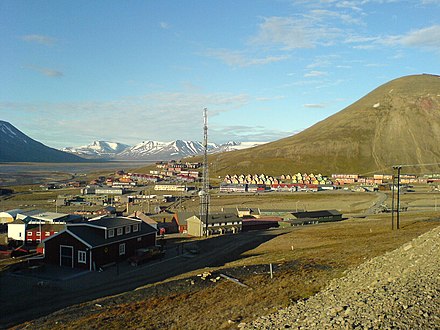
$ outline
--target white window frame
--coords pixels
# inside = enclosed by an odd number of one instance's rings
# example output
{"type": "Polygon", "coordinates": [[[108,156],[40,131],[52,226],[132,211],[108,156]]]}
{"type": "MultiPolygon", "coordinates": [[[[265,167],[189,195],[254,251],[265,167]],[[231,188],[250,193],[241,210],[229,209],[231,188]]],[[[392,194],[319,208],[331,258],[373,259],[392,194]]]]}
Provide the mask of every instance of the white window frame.
{"type": "Polygon", "coordinates": [[[108,229],[108,238],[114,237],[115,235],[114,229],[112,228],[113,229],[108,229]]]}
{"type": "Polygon", "coordinates": [[[134,226],[133,224],[133,232],[138,232],[139,230],[139,224],[135,224],[134,226]]]}
{"type": "Polygon", "coordinates": [[[87,260],[87,255],[86,251],[78,250],[78,263],[82,263],[86,264],[87,260]]]}
{"type": "Polygon", "coordinates": [[[123,235],[123,229],[124,228],[121,227],[117,228],[117,236],[123,235]]]}
{"type": "Polygon", "coordinates": [[[125,249],[126,245],[125,243],[121,243],[120,245],[119,243],[119,256],[125,255],[125,249]]]}
{"type": "Polygon", "coordinates": [[[33,236],[32,233],[32,231],[27,231],[27,236],[33,236]]]}
{"type": "Polygon", "coordinates": [[[48,231],[46,231],[45,234],[46,237],[50,236],[50,232],[48,231]]]}
{"type": "Polygon", "coordinates": [[[125,234],[129,234],[131,231],[131,227],[132,226],[128,225],[126,226],[125,227],[125,234]]]}

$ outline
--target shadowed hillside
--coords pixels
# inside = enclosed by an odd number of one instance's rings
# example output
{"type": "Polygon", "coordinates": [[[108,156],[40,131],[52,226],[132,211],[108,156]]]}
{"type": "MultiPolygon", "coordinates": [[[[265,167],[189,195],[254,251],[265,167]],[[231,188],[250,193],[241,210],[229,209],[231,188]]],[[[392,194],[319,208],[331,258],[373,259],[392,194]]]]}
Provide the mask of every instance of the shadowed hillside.
{"type": "MultiPolygon", "coordinates": [[[[238,173],[265,173],[276,175],[295,172],[348,173],[390,172],[393,164],[431,164],[440,162],[440,76],[424,75],[405,76],[386,83],[348,107],[296,135],[247,150],[226,153],[210,158],[210,162],[215,163],[214,169],[215,175],[238,173]]],[[[439,166],[427,165],[404,169],[408,172],[435,172],[440,170],[439,166]]]]}
{"type": "Polygon", "coordinates": [[[86,160],[82,158],[47,146],[27,136],[11,124],[7,122],[0,120],[0,162],[85,162],[86,160]]]}

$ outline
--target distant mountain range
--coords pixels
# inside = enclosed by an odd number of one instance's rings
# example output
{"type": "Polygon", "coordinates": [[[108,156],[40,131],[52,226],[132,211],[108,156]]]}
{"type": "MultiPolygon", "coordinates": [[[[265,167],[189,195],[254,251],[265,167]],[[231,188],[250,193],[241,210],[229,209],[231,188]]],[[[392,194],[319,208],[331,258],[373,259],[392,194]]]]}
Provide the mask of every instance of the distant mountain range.
{"type": "MultiPolygon", "coordinates": [[[[122,143],[103,141],[95,141],[88,145],[77,147],[67,147],[60,150],[54,149],[34,140],[23,133],[11,124],[4,121],[0,121],[0,162],[81,162],[94,161],[117,160],[123,161],[136,160],[149,161],[178,160],[185,157],[193,156],[202,154],[204,149],[201,142],[177,140],[169,142],[149,141],[145,141],[134,146],[130,146],[122,143]]],[[[262,144],[262,142],[230,142],[220,145],[213,143],[208,144],[208,152],[213,153],[244,149],[262,144]]]]}
{"type": "MultiPolygon", "coordinates": [[[[202,154],[204,149],[202,143],[198,141],[191,141],[177,140],[168,142],[154,141],[151,140],[142,142],[133,146],[129,146],[118,142],[99,141],[95,141],[89,145],[77,147],[66,147],[61,150],[89,159],[126,160],[169,160],[174,159],[176,160],[187,157],[202,154]]],[[[224,144],[208,143],[208,153],[217,153],[248,148],[263,144],[262,142],[239,142],[231,141],[224,144]]]]}
{"type": "Polygon", "coordinates": [[[0,121],[0,162],[81,162],[85,161],[84,159],[75,155],[52,148],[32,139],[20,131],[8,122],[0,121]]]}

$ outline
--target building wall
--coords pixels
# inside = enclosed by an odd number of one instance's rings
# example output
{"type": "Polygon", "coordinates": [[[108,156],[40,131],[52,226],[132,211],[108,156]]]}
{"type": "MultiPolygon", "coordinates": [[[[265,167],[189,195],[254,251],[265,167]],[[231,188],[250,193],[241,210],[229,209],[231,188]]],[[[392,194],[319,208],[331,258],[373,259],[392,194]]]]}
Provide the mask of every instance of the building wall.
{"type": "Polygon", "coordinates": [[[118,242],[101,247],[94,248],[92,251],[92,270],[114,262],[119,262],[127,259],[135,254],[136,249],[148,247],[156,245],[156,233],[152,233],[138,238],[134,238],[129,240],[118,242]],[[121,243],[125,243],[125,254],[119,256],[119,247],[121,243]]]}
{"type": "Polygon", "coordinates": [[[90,266],[89,253],[87,246],[66,232],[64,232],[57,236],[45,242],[44,241],[45,249],[44,247],[45,255],[44,253],[45,262],[56,265],[60,265],[60,245],[69,246],[73,247],[73,268],[89,269],[90,266]],[[78,251],[86,251],[86,263],[84,264],[78,262],[78,251]]]}
{"type": "Polygon", "coordinates": [[[10,223],[9,225],[8,223],[8,238],[12,238],[12,239],[20,241],[24,241],[26,233],[25,232],[25,224],[14,224],[10,223]]]}
{"type": "Polygon", "coordinates": [[[187,233],[192,236],[199,237],[203,236],[203,229],[201,221],[196,217],[194,216],[187,219],[187,233]]]}
{"type": "Polygon", "coordinates": [[[129,240],[121,241],[104,246],[88,249],[86,245],[79,241],[68,232],[65,232],[45,242],[45,261],[51,264],[60,265],[60,245],[69,246],[73,246],[73,258],[74,262],[73,267],[75,268],[96,270],[105,265],[110,263],[123,261],[134,255],[136,249],[152,246],[156,245],[156,236],[154,232],[137,238],[133,238],[129,240]],[[78,263],[78,251],[86,251],[86,263],[78,263]],[[125,254],[121,255],[119,253],[119,245],[125,242],[125,254]]]}

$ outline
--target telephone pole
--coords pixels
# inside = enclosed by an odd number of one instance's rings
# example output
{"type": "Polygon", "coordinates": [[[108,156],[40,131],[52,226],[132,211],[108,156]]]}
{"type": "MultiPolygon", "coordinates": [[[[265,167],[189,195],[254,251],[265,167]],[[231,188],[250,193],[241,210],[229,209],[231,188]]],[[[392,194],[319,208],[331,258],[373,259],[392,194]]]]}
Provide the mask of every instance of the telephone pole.
{"type": "MultiPolygon", "coordinates": [[[[393,170],[397,170],[397,189],[396,214],[396,229],[400,229],[400,178],[402,166],[398,165],[399,166],[393,166],[393,170]]],[[[396,177],[393,172],[392,199],[392,230],[394,230],[394,216],[395,206],[394,208],[395,202],[395,197],[396,181],[396,177]]]]}

